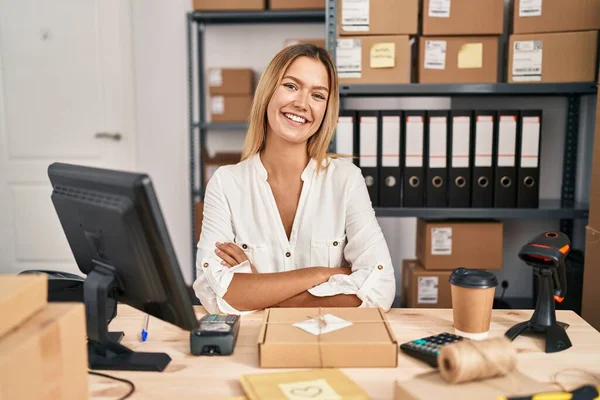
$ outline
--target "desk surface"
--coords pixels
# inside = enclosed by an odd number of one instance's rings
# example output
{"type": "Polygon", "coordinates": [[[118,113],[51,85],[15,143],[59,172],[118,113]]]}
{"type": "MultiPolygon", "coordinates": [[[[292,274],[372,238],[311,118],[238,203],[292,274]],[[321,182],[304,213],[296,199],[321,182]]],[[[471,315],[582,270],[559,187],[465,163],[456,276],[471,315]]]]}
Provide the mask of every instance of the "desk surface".
{"type": "MultiPolygon", "coordinates": [[[[276,369],[259,369],[257,339],[263,312],[257,312],[243,317],[237,344],[233,355],[228,357],[199,357],[191,355],[189,348],[189,333],[155,318],[150,319],[148,340],[142,344],[139,337],[145,315],[131,307],[120,305],[117,316],[110,325],[110,331],[125,331],[125,336],[122,343],[135,351],[148,352],[167,352],[173,359],[164,373],[104,371],[99,371],[130,380],[137,386],[132,399],[215,399],[244,395],[238,378],[243,374],[273,372],[280,371],[276,369]]],[[[518,350],[518,370],[541,382],[550,381],[556,372],[569,368],[583,369],[600,377],[600,333],[572,311],[557,311],[557,320],[569,323],[568,333],[574,347],[560,353],[548,354],[543,352],[543,339],[531,336],[518,337],[514,342],[518,350]]],[[[452,309],[391,309],[387,315],[399,343],[405,342],[445,331],[452,332],[452,309]]],[[[398,368],[366,369],[350,368],[342,369],[345,373],[367,391],[373,399],[394,399],[394,380],[408,380],[415,375],[432,370],[426,365],[399,352],[398,368]]],[[[493,310],[490,336],[501,336],[512,325],[530,318],[532,310],[493,310]]],[[[115,399],[125,394],[129,390],[125,384],[90,375],[90,394],[92,399],[115,399]]],[[[561,375],[561,381],[576,383],[581,376],[561,375]]],[[[202,307],[196,307],[196,313],[199,318],[206,313],[202,307]]]]}

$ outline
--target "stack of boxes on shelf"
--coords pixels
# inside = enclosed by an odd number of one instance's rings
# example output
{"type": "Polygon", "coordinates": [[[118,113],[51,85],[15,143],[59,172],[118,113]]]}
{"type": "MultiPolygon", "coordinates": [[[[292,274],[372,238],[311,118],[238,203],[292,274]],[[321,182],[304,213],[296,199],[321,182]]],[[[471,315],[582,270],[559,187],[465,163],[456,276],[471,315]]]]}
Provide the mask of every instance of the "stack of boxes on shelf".
{"type": "Polygon", "coordinates": [[[273,10],[302,10],[325,9],[325,0],[237,0],[193,0],[193,9],[199,11],[257,11],[270,9],[273,10]]]}
{"type": "Polygon", "coordinates": [[[403,260],[402,267],[402,306],[410,308],[452,308],[449,278],[453,270],[457,268],[488,270],[497,270],[503,267],[503,223],[496,221],[434,221],[418,219],[417,224],[416,247],[417,260],[403,260]]]}
{"type": "Polygon", "coordinates": [[[210,98],[210,117],[212,122],[246,122],[250,111],[254,90],[254,75],[252,70],[248,68],[210,68],[208,71],[208,87],[210,98]]]}
{"type": "Polygon", "coordinates": [[[88,397],[88,380],[87,371],[88,363],[86,333],[85,311],[83,303],[47,303],[48,283],[46,275],[0,275],[0,314],[3,318],[0,322],[0,399],[84,399],[88,397]]]}
{"type": "Polygon", "coordinates": [[[594,82],[596,75],[598,40],[598,30],[600,30],[600,1],[594,0],[555,0],[533,1],[513,0],[513,29],[510,37],[509,54],[509,61],[507,70],[509,82],[594,82]]]}

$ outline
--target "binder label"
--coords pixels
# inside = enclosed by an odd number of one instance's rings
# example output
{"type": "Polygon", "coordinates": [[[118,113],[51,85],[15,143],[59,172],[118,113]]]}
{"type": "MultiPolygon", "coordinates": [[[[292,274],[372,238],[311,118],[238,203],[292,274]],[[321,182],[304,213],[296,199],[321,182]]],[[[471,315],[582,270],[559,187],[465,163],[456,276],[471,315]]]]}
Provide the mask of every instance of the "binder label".
{"type": "Polygon", "coordinates": [[[400,116],[384,116],[382,120],[382,167],[400,167],[400,146],[401,148],[400,139],[400,116]]]}
{"type": "Polygon", "coordinates": [[[519,17],[527,17],[542,16],[542,0],[520,0],[519,5],[519,17]]]}
{"type": "Polygon", "coordinates": [[[216,115],[219,114],[223,114],[224,112],[224,97],[222,96],[212,96],[211,99],[211,113],[216,115]]]}
{"type": "Polygon", "coordinates": [[[447,125],[446,117],[431,117],[429,120],[429,168],[445,168],[447,163],[447,125]]]}
{"type": "Polygon", "coordinates": [[[452,167],[469,167],[470,139],[469,135],[470,131],[470,117],[454,117],[453,119],[452,150],[452,167]]]}
{"type": "Polygon", "coordinates": [[[369,31],[369,0],[342,0],[342,30],[347,31],[369,31]]]}
{"type": "Polygon", "coordinates": [[[430,17],[449,18],[450,16],[451,0],[430,0],[429,5],[428,16],[430,17]]]}
{"type": "Polygon", "coordinates": [[[208,75],[209,86],[212,87],[221,87],[222,85],[222,72],[221,68],[213,68],[215,69],[210,69],[208,75]]]}
{"type": "Polygon", "coordinates": [[[338,120],[338,124],[336,130],[335,139],[336,149],[336,153],[343,155],[351,156],[354,154],[353,143],[353,117],[349,116],[340,116],[338,120]]]}
{"type": "Polygon", "coordinates": [[[337,41],[336,58],[339,78],[360,78],[362,69],[361,39],[338,39],[337,41]]]}
{"type": "Polygon", "coordinates": [[[474,165],[477,167],[492,167],[493,136],[493,129],[494,121],[492,116],[478,116],[476,125],[475,154],[475,158],[474,165]]]}
{"type": "Polygon", "coordinates": [[[423,167],[423,117],[417,116],[407,116],[406,131],[406,160],[405,162],[407,167],[423,167]]]}
{"type": "Polygon", "coordinates": [[[517,129],[515,116],[501,116],[499,124],[497,165],[500,167],[515,167],[516,138],[516,131],[517,129]]]}
{"type": "Polygon", "coordinates": [[[534,41],[515,41],[513,45],[512,79],[515,81],[541,81],[542,75],[542,59],[543,41],[539,40],[534,41]]]}
{"type": "Polygon", "coordinates": [[[452,227],[442,227],[440,228],[431,228],[431,237],[432,241],[431,246],[431,255],[452,255],[452,227]]]}
{"type": "Polygon", "coordinates": [[[539,159],[540,122],[539,117],[523,117],[521,155],[520,167],[537,168],[539,159]]]}
{"type": "Polygon", "coordinates": [[[430,69],[443,70],[445,69],[446,51],[446,46],[447,42],[444,40],[425,40],[425,46],[424,69],[430,69]]]}
{"type": "Polygon", "coordinates": [[[377,167],[377,117],[360,117],[360,139],[359,143],[360,151],[359,163],[360,167],[377,167]]]}
{"type": "Polygon", "coordinates": [[[418,295],[417,304],[437,304],[438,300],[438,294],[439,276],[424,276],[422,277],[418,277],[418,295]]]}

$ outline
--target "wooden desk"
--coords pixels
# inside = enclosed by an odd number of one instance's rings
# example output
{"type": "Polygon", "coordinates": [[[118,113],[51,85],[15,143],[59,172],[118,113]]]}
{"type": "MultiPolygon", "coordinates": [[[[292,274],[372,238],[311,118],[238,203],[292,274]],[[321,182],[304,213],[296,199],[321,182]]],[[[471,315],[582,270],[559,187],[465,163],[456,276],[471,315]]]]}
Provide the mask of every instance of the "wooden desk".
{"type": "MultiPolygon", "coordinates": [[[[237,344],[233,356],[201,357],[191,355],[189,347],[189,333],[154,318],[150,319],[148,340],[142,344],[139,337],[145,315],[131,307],[120,305],[117,316],[109,326],[112,331],[125,331],[125,336],[122,343],[132,349],[143,352],[167,352],[173,359],[164,373],[104,371],[99,371],[131,380],[137,387],[132,399],[214,399],[244,395],[239,380],[241,374],[272,372],[279,370],[258,368],[257,336],[263,313],[259,312],[243,317],[237,344]]],[[[527,336],[516,338],[515,343],[519,351],[518,370],[540,381],[550,381],[554,373],[567,368],[584,369],[600,377],[600,333],[572,311],[557,311],[557,319],[570,324],[568,331],[573,347],[561,353],[547,354],[543,353],[543,340],[527,336]]],[[[452,332],[452,311],[448,309],[392,309],[387,315],[399,343],[405,342],[445,331],[452,332]]],[[[406,380],[420,373],[432,370],[426,365],[399,352],[398,368],[366,369],[342,369],[345,373],[367,391],[373,399],[394,399],[394,380],[406,380]]],[[[530,318],[533,311],[493,310],[490,336],[501,336],[512,325],[530,318]]],[[[90,375],[90,396],[95,399],[115,399],[125,394],[128,388],[125,384],[90,375]]],[[[582,377],[567,375],[561,381],[575,383],[582,377]]],[[[198,318],[205,314],[203,307],[195,307],[198,318]]]]}

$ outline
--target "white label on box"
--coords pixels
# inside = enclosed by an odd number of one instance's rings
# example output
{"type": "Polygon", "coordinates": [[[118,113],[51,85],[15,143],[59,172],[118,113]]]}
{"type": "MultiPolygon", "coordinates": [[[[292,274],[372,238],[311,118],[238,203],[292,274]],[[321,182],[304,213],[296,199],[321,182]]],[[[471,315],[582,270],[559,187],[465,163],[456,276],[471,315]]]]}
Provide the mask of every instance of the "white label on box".
{"type": "Polygon", "coordinates": [[[306,320],[301,322],[295,323],[293,325],[305,331],[314,335],[324,334],[330,332],[345,328],[352,325],[352,322],[343,319],[331,314],[327,314],[322,316],[322,318],[314,318],[306,320]]]}
{"type": "Polygon", "coordinates": [[[418,293],[417,304],[438,304],[438,293],[439,277],[435,276],[424,276],[422,277],[418,277],[418,293]]]}
{"type": "Polygon", "coordinates": [[[447,227],[441,228],[431,228],[431,255],[452,255],[452,227],[447,227]]]}
{"type": "Polygon", "coordinates": [[[339,78],[361,78],[362,64],[361,39],[338,39],[337,44],[336,55],[338,74],[339,78]]]}
{"type": "Polygon", "coordinates": [[[211,113],[214,114],[223,114],[224,112],[224,97],[222,96],[213,96],[211,99],[211,113]]]}
{"type": "Polygon", "coordinates": [[[447,42],[443,40],[434,41],[432,40],[425,40],[425,46],[424,69],[430,69],[445,70],[446,48],[447,42]]]}
{"type": "Polygon", "coordinates": [[[429,4],[428,17],[434,17],[449,18],[450,16],[451,0],[430,0],[429,4]]]}
{"type": "Polygon", "coordinates": [[[542,77],[542,59],[543,41],[539,40],[534,41],[515,41],[513,45],[512,81],[541,81],[542,77]]]}
{"type": "Polygon", "coordinates": [[[492,116],[477,116],[475,138],[475,158],[474,165],[477,167],[492,167],[493,136],[494,120],[492,116]]]}
{"type": "Polygon", "coordinates": [[[447,163],[447,121],[446,117],[429,117],[429,168],[445,168],[447,163]]]}
{"type": "Polygon", "coordinates": [[[406,162],[405,160],[406,167],[423,167],[423,144],[424,128],[423,117],[417,116],[407,116],[406,131],[406,162]]]}
{"type": "Polygon", "coordinates": [[[471,118],[467,116],[459,116],[453,117],[452,132],[452,167],[469,167],[470,139],[470,126],[471,118]]]}
{"type": "Polygon", "coordinates": [[[401,123],[400,116],[383,116],[382,127],[382,167],[400,167],[400,149],[401,145],[400,134],[401,129],[400,126],[401,123]]]}
{"type": "Polygon", "coordinates": [[[211,87],[221,87],[223,83],[222,80],[222,70],[219,68],[213,68],[215,69],[211,69],[210,68],[208,78],[210,88],[211,87]]]}
{"type": "Polygon", "coordinates": [[[360,134],[359,147],[359,165],[362,167],[377,167],[377,126],[378,124],[377,117],[360,117],[360,126],[359,130],[360,134]]]}
{"type": "Polygon", "coordinates": [[[278,387],[288,400],[304,400],[308,399],[315,400],[342,400],[338,393],[330,386],[326,379],[316,379],[318,380],[284,383],[278,384],[278,387]]]}
{"type": "Polygon", "coordinates": [[[342,30],[347,31],[369,31],[369,0],[342,0],[342,30]]]}
{"type": "Polygon", "coordinates": [[[497,165],[500,167],[515,167],[516,140],[516,133],[517,127],[516,122],[516,116],[505,115],[500,117],[498,137],[498,152],[497,165]]]}
{"type": "Polygon", "coordinates": [[[520,0],[519,5],[519,17],[525,17],[542,16],[542,0],[520,0]]]}
{"type": "Polygon", "coordinates": [[[536,116],[533,117],[523,117],[522,126],[522,133],[521,156],[520,166],[528,168],[538,168],[539,152],[540,128],[540,118],[536,116]]]}

